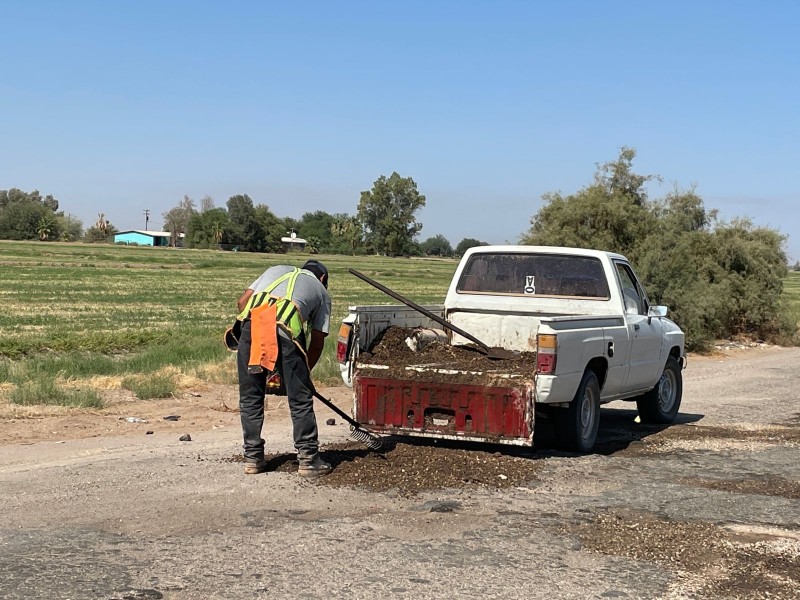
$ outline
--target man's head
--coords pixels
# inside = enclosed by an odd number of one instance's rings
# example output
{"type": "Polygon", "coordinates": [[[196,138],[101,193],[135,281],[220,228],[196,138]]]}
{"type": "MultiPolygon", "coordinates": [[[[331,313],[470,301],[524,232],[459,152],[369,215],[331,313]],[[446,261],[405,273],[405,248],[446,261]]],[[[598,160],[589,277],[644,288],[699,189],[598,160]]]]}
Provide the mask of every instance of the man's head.
{"type": "Polygon", "coordinates": [[[328,284],[328,269],[319,261],[313,259],[306,262],[302,267],[302,269],[312,272],[320,281],[327,290],[328,284]]]}

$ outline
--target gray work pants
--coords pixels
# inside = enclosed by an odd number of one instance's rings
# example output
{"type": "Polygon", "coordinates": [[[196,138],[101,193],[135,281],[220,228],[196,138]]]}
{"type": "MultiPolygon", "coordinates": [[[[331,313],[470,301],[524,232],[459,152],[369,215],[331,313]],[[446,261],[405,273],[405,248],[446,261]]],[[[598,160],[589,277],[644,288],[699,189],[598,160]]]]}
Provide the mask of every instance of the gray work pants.
{"type": "MultiPolygon", "coordinates": [[[[300,459],[313,457],[318,451],[318,432],[316,419],[313,407],[313,385],[304,355],[293,341],[279,334],[279,355],[275,366],[280,372],[287,391],[288,403],[292,420],[294,444],[300,459]]],[[[264,418],[264,407],[267,373],[248,374],[248,366],[251,344],[251,323],[249,319],[243,323],[238,346],[239,407],[244,441],[244,458],[248,461],[259,461],[263,459],[265,442],[261,436],[264,418]]]]}

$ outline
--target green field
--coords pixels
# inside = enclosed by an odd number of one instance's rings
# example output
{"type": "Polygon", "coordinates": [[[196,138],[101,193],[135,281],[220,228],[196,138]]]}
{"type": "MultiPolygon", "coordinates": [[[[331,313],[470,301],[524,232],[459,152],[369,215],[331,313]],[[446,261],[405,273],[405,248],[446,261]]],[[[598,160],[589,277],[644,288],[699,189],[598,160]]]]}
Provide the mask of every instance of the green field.
{"type": "Polygon", "coordinates": [[[784,296],[790,304],[790,310],[800,325],[800,272],[792,271],[784,282],[784,296]]]}
{"type": "MultiPolygon", "coordinates": [[[[142,398],[162,397],[199,382],[236,383],[235,356],[224,349],[221,336],[235,316],[235,301],[244,289],[269,266],[282,263],[301,265],[309,256],[304,254],[274,255],[196,250],[98,245],[0,241],[0,330],[0,395],[4,401],[19,404],[58,404],[78,406],[102,406],[104,390],[125,388],[142,398]]],[[[456,265],[455,260],[333,256],[316,256],[329,267],[333,312],[331,330],[321,362],[313,373],[318,383],[335,383],[339,378],[335,355],[336,331],[350,304],[397,303],[347,272],[350,266],[420,303],[441,303],[456,265]]]]}

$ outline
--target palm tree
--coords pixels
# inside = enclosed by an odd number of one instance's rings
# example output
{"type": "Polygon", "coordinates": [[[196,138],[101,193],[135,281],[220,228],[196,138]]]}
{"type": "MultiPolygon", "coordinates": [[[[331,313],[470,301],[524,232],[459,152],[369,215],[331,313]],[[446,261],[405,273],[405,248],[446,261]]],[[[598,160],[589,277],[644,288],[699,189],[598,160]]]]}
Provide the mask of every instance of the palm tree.
{"type": "Polygon", "coordinates": [[[214,221],[211,226],[211,230],[212,236],[219,249],[219,247],[224,234],[224,230],[222,226],[219,221],[214,221]]]}
{"type": "Polygon", "coordinates": [[[353,256],[357,246],[360,242],[362,237],[362,229],[357,217],[352,217],[344,216],[336,219],[331,225],[331,234],[342,237],[349,242],[353,256]]]}
{"type": "Polygon", "coordinates": [[[315,236],[310,236],[307,240],[306,249],[309,253],[314,254],[319,254],[322,243],[319,237],[315,236]]]}
{"type": "Polygon", "coordinates": [[[98,213],[98,220],[96,224],[97,229],[102,233],[103,237],[107,237],[107,231],[109,223],[105,218],[104,213],[98,213]]]}
{"type": "Polygon", "coordinates": [[[44,216],[39,219],[36,232],[39,236],[40,241],[46,241],[49,236],[52,232],[52,220],[44,216]]]}

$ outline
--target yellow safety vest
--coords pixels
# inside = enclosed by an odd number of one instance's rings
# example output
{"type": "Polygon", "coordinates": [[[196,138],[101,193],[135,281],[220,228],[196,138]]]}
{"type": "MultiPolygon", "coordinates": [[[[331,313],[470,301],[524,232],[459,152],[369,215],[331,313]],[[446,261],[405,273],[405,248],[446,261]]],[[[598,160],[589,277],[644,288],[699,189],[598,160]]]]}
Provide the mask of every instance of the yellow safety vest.
{"type": "Polygon", "coordinates": [[[303,318],[297,306],[291,299],[296,280],[301,273],[301,269],[296,268],[291,272],[287,273],[277,279],[263,291],[252,295],[248,300],[242,312],[238,315],[237,319],[242,321],[248,318],[251,310],[265,303],[269,305],[275,304],[277,311],[277,321],[285,325],[290,331],[294,338],[299,338],[303,332],[303,318]],[[277,297],[270,294],[279,285],[288,279],[288,284],[285,297],[277,297]]]}

